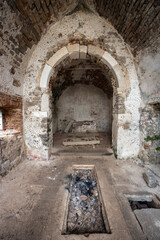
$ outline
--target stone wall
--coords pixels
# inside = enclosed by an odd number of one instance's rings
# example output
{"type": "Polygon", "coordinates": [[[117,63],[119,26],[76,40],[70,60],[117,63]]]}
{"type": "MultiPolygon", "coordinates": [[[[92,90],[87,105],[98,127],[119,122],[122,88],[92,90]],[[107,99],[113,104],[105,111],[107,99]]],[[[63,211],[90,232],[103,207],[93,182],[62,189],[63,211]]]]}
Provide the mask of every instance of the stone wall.
{"type": "Polygon", "coordinates": [[[0,37],[1,41],[0,52],[0,88],[3,92],[14,95],[17,94],[22,95],[23,84],[22,86],[23,78],[22,79],[21,76],[22,72],[24,72],[22,65],[22,58],[23,54],[19,51],[18,50],[19,45],[17,36],[18,36],[22,25],[18,20],[18,16],[14,13],[11,10],[6,1],[2,1],[4,2],[0,4],[1,19],[0,26],[0,37]],[[19,71],[19,67],[21,64],[21,71],[19,71]]]}
{"type": "MultiPolygon", "coordinates": [[[[122,104],[121,109],[116,110],[115,114],[119,115],[114,118],[119,120],[119,126],[116,125],[116,120],[114,121],[116,129],[118,126],[118,148],[119,146],[118,154],[119,158],[124,158],[137,156],[139,151],[139,117],[140,95],[136,70],[134,65],[133,56],[121,37],[113,27],[105,20],[92,13],[88,12],[79,11],[63,18],[63,22],[60,21],[52,25],[46,33],[41,39],[34,50],[29,62],[26,72],[24,88],[24,114],[25,112],[24,120],[25,142],[29,153],[41,157],[46,155],[47,146],[43,144],[44,139],[40,136],[44,136],[45,128],[41,128],[42,123],[46,117],[50,123],[51,109],[46,111],[45,109],[48,109],[49,100],[47,100],[49,97],[46,89],[41,86],[40,89],[40,80],[42,72],[46,63],[56,52],[69,44],[74,44],[78,43],[78,46],[83,45],[88,52],[88,45],[96,46],[104,50],[109,54],[111,59],[115,59],[118,68],[122,69],[122,75],[118,74],[119,79],[123,74],[126,82],[127,89],[121,89],[118,95],[117,101],[122,104]],[[120,112],[121,112],[121,116],[119,116],[120,112]]],[[[79,56],[79,52],[75,53],[79,56]]]]}
{"type": "Polygon", "coordinates": [[[152,106],[148,106],[148,105],[144,108],[143,109],[141,115],[140,127],[141,133],[141,145],[140,158],[144,161],[149,161],[153,163],[160,163],[160,151],[156,150],[159,146],[160,148],[160,140],[154,139],[156,140],[148,140],[151,139],[147,137],[149,137],[160,136],[160,108],[158,109],[152,106]]]}
{"type": "Polygon", "coordinates": [[[8,173],[11,169],[20,163],[24,158],[24,152],[23,141],[23,137],[19,135],[19,136],[12,135],[8,135],[4,137],[0,137],[0,175],[3,176],[8,173]]]}
{"type": "Polygon", "coordinates": [[[63,92],[56,105],[58,118],[58,130],[62,130],[63,131],[68,123],[72,120],[77,121],[95,121],[96,123],[96,130],[100,132],[104,132],[111,133],[112,111],[112,100],[107,98],[107,96],[102,90],[91,85],[76,84],[75,86],[69,87],[63,92]]]}
{"type": "Polygon", "coordinates": [[[141,52],[137,57],[137,63],[140,82],[140,86],[142,99],[141,106],[141,119],[140,123],[141,143],[140,158],[146,161],[150,161],[156,163],[160,163],[160,151],[156,150],[157,147],[160,147],[160,140],[148,141],[144,140],[148,137],[160,136],[160,82],[159,78],[160,74],[160,45],[158,39],[151,47],[147,48],[141,52]]]}
{"type": "Polygon", "coordinates": [[[55,3],[55,1],[47,1],[47,5],[45,1],[34,1],[34,3],[29,1],[25,1],[17,0],[19,1],[2,0],[0,3],[0,57],[0,90],[6,93],[14,95],[16,94],[21,95],[23,94],[23,83],[25,72],[28,62],[30,56],[33,50],[35,44],[37,44],[43,34],[51,23],[55,23],[57,20],[57,18],[61,19],[64,15],[73,10],[77,3],[77,1],[72,2],[68,0],[64,5],[61,1],[60,5],[55,3]]]}
{"type": "MultiPolygon", "coordinates": [[[[0,36],[1,40],[0,53],[0,88],[1,92],[6,93],[5,97],[0,94],[0,108],[2,108],[7,112],[6,117],[15,115],[12,113],[17,109],[18,96],[24,94],[24,117],[25,143],[27,147],[28,154],[38,156],[40,148],[44,155],[49,145],[52,145],[52,135],[53,131],[51,123],[54,117],[51,111],[46,112],[44,107],[41,106],[41,98],[48,97],[46,90],[41,89],[39,84],[41,74],[46,63],[58,50],[67,45],[76,43],[87,48],[90,45],[97,46],[109,53],[118,63],[128,84],[127,88],[118,93],[114,93],[114,116],[113,123],[118,121],[118,125],[119,133],[113,126],[113,140],[118,139],[119,150],[118,154],[119,158],[135,157],[138,153],[141,141],[141,149],[140,156],[145,155],[144,160],[157,160],[159,156],[152,146],[152,142],[148,144],[151,144],[151,158],[149,154],[150,149],[144,140],[148,135],[159,135],[158,123],[159,121],[159,111],[155,105],[159,104],[159,67],[160,51],[158,48],[159,42],[145,49],[134,59],[132,53],[151,44],[156,39],[159,32],[158,28],[159,16],[159,5],[154,1],[130,1],[121,3],[121,1],[94,1],[90,0],[82,1],[72,1],[68,0],[64,1],[19,1],[2,0],[0,7],[1,16],[0,21],[0,36]],[[15,97],[15,101],[10,102],[9,94],[15,97]],[[137,70],[139,74],[139,83],[135,66],[135,59],[137,63],[137,70]],[[141,134],[139,130],[140,112],[141,114],[141,134]],[[99,17],[97,13],[101,14],[109,20],[99,17]],[[133,48],[129,48],[125,41],[129,42],[133,48]],[[140,98],[139,85],[141,90],[141,96],[140,98]],[[119,12],[120,5],[124,5],[123,6],[119,12]],[[116,27],[113,27],[108,20],[116,27]],[[124,41],[119,32],[124,37],[124,41]]],[[[8,123],[7,128],[13,128],[14,123],[20,126],[23,123],[14,118],[8,118],[8,123]]],[[[18,109],[19,119],[22,113],[18,109]]]]}

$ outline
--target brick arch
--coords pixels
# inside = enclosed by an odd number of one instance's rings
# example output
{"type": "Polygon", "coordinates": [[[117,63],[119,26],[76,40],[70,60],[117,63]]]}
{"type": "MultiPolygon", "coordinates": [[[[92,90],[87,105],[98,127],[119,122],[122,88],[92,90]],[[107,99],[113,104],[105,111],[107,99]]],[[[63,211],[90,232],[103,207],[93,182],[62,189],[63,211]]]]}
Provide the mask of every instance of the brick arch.
{"type": "Polygon", "coordinates": [[[127,88],[127,83],[120,65],[116,60],[116,59],[111,56],[108,52],[104,50],[99,47],[91,45],[86,46],[84,45],[74,44],[70,44],[65,47],[63,47],[54,54],[46,63],[43,69],[40,80],[40,88],[44,89],[48,89],[49,88],[49,84],[50,78],[53,72],[54,72],[54,68],[62,61],[66,58],[69,57],[72,59],[86,59],[86,55],[97,57],[97,58],[109,67],[113,74],[117,82],[118,89],[122,90],[127,88]]]}

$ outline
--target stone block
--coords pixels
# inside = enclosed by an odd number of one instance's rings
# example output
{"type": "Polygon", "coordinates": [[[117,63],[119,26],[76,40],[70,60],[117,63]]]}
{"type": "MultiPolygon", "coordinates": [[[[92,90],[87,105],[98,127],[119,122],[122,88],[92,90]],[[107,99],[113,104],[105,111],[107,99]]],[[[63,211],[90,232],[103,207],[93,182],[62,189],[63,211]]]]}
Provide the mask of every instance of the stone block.
{"type": "Polygon", "coordinates": [[[74,44],[70,45],[70,43],[67,47],[69,54],[70,58],[73,59],[79,59],[79,57],[80,45],[78,44],[74,44]]]}
{"type": "Polygon", "coordinates": [[[117,80],[118,78],[119,88],[123,88],[121,89],[126,88],[127,88],[127,86],[126,82],[124,78],[124,76],[119,64],[113,66],[113,71],[116,76],[117,80]]]}
{"type": "Polygon", "coordinates": [[[96,46],[90,45],[88,45],[88,54],[91,56],[96,56],[98,58],[102,58],[102,56],[103,56],[105,51],[100,48],[96,46]]]}
{"type": "Polygon", "coordinates": [[[35,117],[40,117],[41,118],[48,117],[48,112],[43,112],[39,111],[41,112],[35,112],[33,113],[35,117]]]}
{"type": "Polygon", "coordinates": [[[40,87],[43,88],[48,88],[50,78],[52,71],[52,67],[50,65],[46,64],[43,70],[40,80],[40,87]]]}
{"type": "Polygon", "coordinates": [[[96,132],[96,122],[94,121],[77,121],[73,123],[72,132],[74,133],[83,132],[87,133],[85,132],[96,132]]]}
{"type": "Polygon", "coordinates": [[[118,64],[116,60],[107,52],[105,51],[102,57],[102,61],[105,65],[106,63],[110,69],[114,67],[118,64]]]}
{"type": "Polygon", "coordinates": [[[41,111],[43,112],[47,112],[49,109],[49,95],[45,93],[42,95],[41,106],[41,111]]]}
{"type": "Polygon", "coordinates": [[[143,173],[143,177],[145,181],[150,188],[155,188],[158,184],[158,182],[154,174],[149,171],[145,171],[147,172],[143,173]]]}
{"type": "Polygon", "coordinates": [[[69,55],[68,49],[65,47],[62,48],[55,53],[47,62],[48,65],[52,67],[55,67],[56,66],[62,61],[69,55]]]}
{"type": "Polygon", "coordinates": [[[135,210],[134,212],[143,230],[143,231],[146,235],[148,240],[159,240],[160,238],[160,209],[156,209],[150,208],[151,209],[147,209],[135,210]]]}
{"type": "Polygon", "coordinates": [[[80,59],[86,59],[87,53],[87,46],[83,45],[80,45],[80,59]]]}

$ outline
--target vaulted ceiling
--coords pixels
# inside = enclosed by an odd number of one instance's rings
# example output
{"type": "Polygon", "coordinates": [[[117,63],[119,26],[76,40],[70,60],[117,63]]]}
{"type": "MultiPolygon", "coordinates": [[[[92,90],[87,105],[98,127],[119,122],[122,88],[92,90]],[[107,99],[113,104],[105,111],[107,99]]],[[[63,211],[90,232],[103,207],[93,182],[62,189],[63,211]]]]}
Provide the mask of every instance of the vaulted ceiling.
{"type": "Polygon", "coordinates": [[[150,45],[150,44],[156,40],[160,33],[160,0],[106,0],[108,1],[102,0],[96,0],[96,8],[99,14],[104,17],[108,19],[117,30],[123,37],[126,42],[130,44],[130,46],[134,48],[139,50],[150,45]]]}
{"type": "MultiPolygon", "coordinates": [[[[131,47],[135,50],[139,50],[144,48],[148,46],[156,40],[160,33],[160,0],[93,0],[95,1],[86,0],[2,0],[1,7],[1,11],[3,11],[3,3],[6,1],[10,7],[17,17],[17,24],[21,25],[20,33],[15,37],[17,37],[18,45],[15,49],[13,46],[13,52],[24,54],[28,48],[30,48],[40,40],[42,34],[46,28],[46,24],[52,23],[57,21],[57,18],[65,16],[67,14],[72,12],[81,5],[85,7],[85,2],[89,4],[92,3],[94,10],[98,12],[99,15],[104,17],[110,21],[111,23],[123,37],[126,43],[130,44],[131,47]]],[[[12,35],[9,40],[14,43],[14,38],[13,40],[12,35]]]]}

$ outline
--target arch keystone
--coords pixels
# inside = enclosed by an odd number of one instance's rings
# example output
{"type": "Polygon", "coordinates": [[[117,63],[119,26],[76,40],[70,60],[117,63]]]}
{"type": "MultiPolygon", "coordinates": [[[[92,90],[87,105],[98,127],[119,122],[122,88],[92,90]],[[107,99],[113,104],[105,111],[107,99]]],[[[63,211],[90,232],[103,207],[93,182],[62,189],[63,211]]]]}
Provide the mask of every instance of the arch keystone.
{"type": "Polygon", "coordinates": [[[80,59],[86,59],[87,55],[87,46],[83,45],[80,45],[80,59]]]}
{"type": "Polygon", "coordinates": [[[69,44],[67,47],[69,54],[70,58],[73,59],[79,59],[79,57],[80,45],[78,44],[71,44],[73,45],[69,44]]]}

